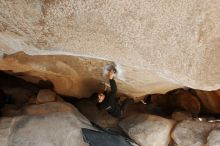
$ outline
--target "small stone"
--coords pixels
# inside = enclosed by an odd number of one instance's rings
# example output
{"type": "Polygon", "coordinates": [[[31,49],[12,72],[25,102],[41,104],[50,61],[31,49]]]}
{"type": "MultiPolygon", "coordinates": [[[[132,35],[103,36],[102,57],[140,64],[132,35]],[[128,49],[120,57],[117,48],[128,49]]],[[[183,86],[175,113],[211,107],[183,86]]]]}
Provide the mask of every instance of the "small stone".
{"type": "Polygon", "coordinates": [[[40,103],[38,104],[43,103],[52,102],[56,101],[56,93],[48,89],[42,89],[44,90],[40,90],[37,96],[37,103],[40,103]]]}

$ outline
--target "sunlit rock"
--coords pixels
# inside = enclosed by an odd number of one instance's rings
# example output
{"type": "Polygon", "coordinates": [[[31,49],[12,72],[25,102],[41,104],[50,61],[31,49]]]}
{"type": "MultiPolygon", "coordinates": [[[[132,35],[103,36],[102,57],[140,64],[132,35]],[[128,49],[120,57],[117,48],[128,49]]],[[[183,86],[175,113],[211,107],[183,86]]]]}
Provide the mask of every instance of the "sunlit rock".
{"type": "Polygon", "coordinates": [[[220,47],[219,38],[220,1],[216,0],[207,0],[177,1],[173,0],[165,1],[130,1],[126,0],[120,1],[115,0],[106,2],[101,0],[95,0],[83,1],[79,0],[33,1],[20,0],[15,2],[6,0],[0,1],[0,50],[6,54],[11,54],[22,51],[30,55],[39,55],[26,58],[24,62],[19,55],[9,59],[6,55],[0,55],[7,60],[0,62],[0,68],[3,70],[11,70],[16,73],[21,72],[25,73],[32,81],[37,77],[45,79],[50,79],[55,85],[55,90],[59,93],[80,97],[87,96],[99,82],[105,80],[102,76],[101,71],[105,64],[110,62],[120,66],[123,73],[118,78],[119,87],[120,91],[132,96],[141,96],[145,94],[158,93],[163,93],[172,89],[184,86],[205,90],[212,90],[220,88],[219,47],[220,47]],[[80,59],[80,61],[75,62],[75,59],[80,59]]]}

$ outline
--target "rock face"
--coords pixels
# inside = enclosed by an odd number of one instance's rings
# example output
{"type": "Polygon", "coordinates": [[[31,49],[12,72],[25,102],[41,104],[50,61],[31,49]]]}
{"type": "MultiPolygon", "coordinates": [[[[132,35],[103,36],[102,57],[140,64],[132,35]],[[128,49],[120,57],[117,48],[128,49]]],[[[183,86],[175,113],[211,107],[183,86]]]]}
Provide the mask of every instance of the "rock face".
{"type": "Polygon", "coordinates": [[[155,94],[147,96],[145,100],[150,100],[152,103],[162,107],[167,111],[172,111],[176,109],[179,109],[184,110],[190,113],[195,116],[199,114],[200,110],[200,102],[196,96],[192,94],[188,91],[183,89],[176,89],[171,91],[170,91],[165,94],[155,94]]]}
{"type": "MultiPolygon", "coordinates": [[[[178,146],[203,146],[205,145],[207,140],[207,136],[208,136],[210,131],[215,128],[220,126],[219,124],[209,123],[205,122],[191,121],[187,121],[187,120],[182,122],[177,125],[172,133],[172,137],[175,142],[178,146]]],[[[214,138],[211,135],[209,139],[214,138]]],[[[214,142],[213,140],[212,142],[214,142]]]]}
{"type": "Polygon", "coordinates": [[[23,106],[22,113],[26,115],[27,114],[33,115],[44,114],[52,113],[57,112],[72,112],[74,109],[72,105],[68,103],[64,102],[51,102],[47,103],[38,105],[28,105],[24,107],[23,106]]]}
{"type": "Polygon", "coordinates": [[[105,63],[113,62],[118,65],[123,73],[118,76],[119,88],[121,92],[127,92],[132,96],[140,96],[145,94],[158,93],[163,93],[167,91],[178,87],[185,86],[206,90],[220,89],[219,47],[220,17],[220,1],[216,0],[189,0],[177,1],[173,0],[145,1],[140,0],[134,1],[125,0],[121,1],[114,0],[112,1],[92,0],[86,1],[76,0],[57,0],[53,1],[43,0],[28,1],[20,0],[15,2],[6,0],[0,0],[0,42],[1,58],[6,58],[0,62],[0,68],[3,70],[10,70],[17,73],[23,72],[26,77],[34,82],[37,78],[51,80],[55,86],[55,90],[59,93],[66,94],[79,97],[88,96],[100,80],[105,80],[100,73],[105,63]],[[36,56],[16,55],[8,57],[2,53],[12,54],[19,51],[23,51],[30,55],[38,55],[36,56]],[[27,57],[25,61],[21,57],[27,57]]]}
{"type": "Polygon", "coordinates": [[[175,123],[173,120],[169,120],[161,117],[143,114],[138,114],[140,115],[135,115],[127,118],[123,120],[119,123],[120,127],[134,140],[139,144],[142,146],[168,146],[168,145],[170,141],[170,133],[175,123]]]}
{"type": "Polygon", "coordinates": [[[216,146],[220,145],[220,129],[214,129],[216,130],[212,130],[209,134],[207,141],[208,141],[207,144],[209,146],[216,146]]]}
{"type": "Polygon", "coordinates": [[[206,91],[197,90],[195,91],[201,102],[201,103],[207,112],[208,111],[210,113],[220,113],[220,105],[219,107],[220,99],[220,90],[212,91],[208,91],[210,92],[206,91]]]}
{"type": "MultiPolygon", "coordinates": [[[[82,57],[59,55],[44,55],[30,56],[23,53],[17,53],[17,54],[6,56],[0,63],[0,67],[1,69],[18,76],[26,80],[34,83],[38,83],[42,80],[50,80],[54,85],[54,90],[60,94],[77,97],[80,98],[85,97],[89,97],[93,92],[98,91],[101,87],[103,82],[108,83],[108,79],[103,75],[103,68],[110,64],[114,64],[114,62],[101,59],[95,59],[86,57],[82,57]]],[[[122,65],[118,67],[119,73],[121,69],[125,74],[124,76],[122,73],[118,74],[116,80],[118,87],[118,91],[134,97],[145,95],[147,93],[161,92],[163,93],[169,90],[179,87],[179,85],[172,83],[153,74],[145,69],[133,69],[126,65],[122,65]],[[151,82],[152,86],[146,86],[151,82]]]]}
{"type": "MultiPolygon", "coordinates": [[[[54,145],[71,146],[88,146],[88,144],[83,141],[83,137],[81,133],[81,128],[88,128],[93,129],[88,120],[78,112],[78,110],[72,106],[72,111],[70,112],[66,111],[65,113],[58,112],[54,112],[53,107],[51,106],[47,106],[49,112],[51,113],[46,113],[32,112],[32,115],[28,115],[11,118],[1,117],[0,120],[0,142],[1,146],[9,146],[7,145],[14,146],[50,146],[54,145]]],[[[40,109],[35,109],[37,112],[40,109]]]]}

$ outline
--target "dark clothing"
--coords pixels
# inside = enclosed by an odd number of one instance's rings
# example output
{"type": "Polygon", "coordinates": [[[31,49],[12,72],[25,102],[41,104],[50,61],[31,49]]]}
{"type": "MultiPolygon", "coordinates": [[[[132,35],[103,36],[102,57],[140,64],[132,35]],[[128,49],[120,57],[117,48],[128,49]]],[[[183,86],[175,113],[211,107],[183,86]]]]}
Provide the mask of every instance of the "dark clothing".
{"type": "Polygon", "coordinates": [[[100,109],[104,109],[108,111],[108,113],[115,117],[120,118],[122,117],[126,110],[128,106],[134,102],[133,99],[131,99],[127,98],[123,103],[121,107],[116,101],[116,97],[117,87],[116,83],[114,79],[111,79],[109,80],[111,88],[111,92],[107,93],[103,93],[105,94],[105,98],[103,102],[99,103],[97,103],[97,107],[100,109]]]}
{"type": "Polygon", "coordinates": [[[113,134],[107,131],[108,130],[102,131],[97,131],[89,129],[83,128],[82,127],[82,132],[84,140],[87,143],[91,146],[131,146],[133,145],[131,140],[122,136],[118,134],[113,134]]]}
{"type": "Polygon", "coordinates": [[[116,117],[120,117],[121,115],[120,105],[118,103],[117,105],[116,99],[117,87],[116,83],[114,79],[111,79],[109,80],[111,88],[111,92],[107,93],[103,93],[105,94],[105,98],[103,102],[99,103],[97,103],[97,107],[100,109],[104,109],[108,111],[108,114],[109,112],[112,116],[116,117]]]}

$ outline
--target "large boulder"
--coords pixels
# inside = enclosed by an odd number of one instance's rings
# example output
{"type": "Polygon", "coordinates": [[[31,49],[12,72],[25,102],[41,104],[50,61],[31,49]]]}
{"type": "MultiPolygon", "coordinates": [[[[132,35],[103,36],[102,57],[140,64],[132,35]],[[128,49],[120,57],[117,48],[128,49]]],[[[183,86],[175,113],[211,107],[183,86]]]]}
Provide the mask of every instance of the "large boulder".
{"type": "Polygon", "coordinates": [[[40,1],[42,0],[28,1],[22,0],[16,1],[0,0],[0,46],[1,54],[0,69],[5,70],[9,70],[16,73],[24,73],[27,79],[35,82],[38,78],[46,80],[50,80],[54,83],[55,89],[58,93],[80,97],[87,96],[93,91],[100,81],[104,81],[101,71],[106,64],[115,63],[118,67],[120,74],[118,75],[119,91],[135,97],[146,94],[157,93],[163,93],[167,91],[178,87],[185,86],[206,90],[220,89],[219,47],[220,1],[216,0],[194,0],[190,1],[186,0],[180,1],[173,0],[145,1],[141,0],[133,1],[126,0],[120,1],[115,0],[111,1],[96,0],[82,1],[78,0],[74,1],[70,0],[40,1]],[[2,53],[11,54],[19,51],[23,51],[32,56],[22,55],[7,56],[2,53]]]}
{"type": "Polygon", "coordinates": [[[64,102],[47,102],[49,103],[39,104],[40,105],[35,104],[27,105],[22,108],[21,113],[22,114],[27,115],[25,114],[32,115],[38,115],[51,113],[62,112],[62,113],[67,112],[71,112],[75,110],[75,109],[71,104],[64,102]]]}
{"type": "Polygon", "coordinates": [[[137,114],[126,118],[119,123],[120,127],[137,143],[142,146],[168,146],[168,145],[170,142],[170,133],[175,123],[173,120],[171,120],[156,116],[143,114],[137,114]]]}
{"type": "MultiPolygon", "coordinates": [[[[81,114],[80,114],[76,108],[72,106],[72,111],[66,111],[65,113],[57,112],[53,111],[49,113],[40,114],[35,112],[30,115],[19,116],[12,118],[8,118],[4,117],[0,118],[0,145],[3,146],[9,146],[7,145],[14,146],[50,146],[54,145],[71,146],[88,146],[88,144],[83,141],[83,136],[81,132],[81,128],[86,128],[95,129],[91,125],[89,121],[81,114]]],[[[46,108],[55,108],[50,106],[49,106],[46,108]]]]}
{"type": "Polygon", "coordinates": [[[212,130],[209,134],[209,135],[207,139],[207,146],[219,146],[220,144],[220,129],[216,129],[212,130]]]}
{"type": "Polygon", "coordinates": [[[54,113],[56,114],[52,114],[44,116],[43,115],[39,116],[28,116],[18,117],[14,119],[14,123],[11,128],[10,135],[8,139],[8,144],[11,146],[30,146],[28,145],[36,146],[40,146],[38,145],[45,146],[55,145],[70,146],[88,146],[88,144],[84,143],[82,134],[81,133],[81,128],[89,128],[90,126],[89,121],[84,118],[79,117],[73,113],[54,113]]]}
{"type": "Polygon", "coordinates": [[[180,122],[175,128],[172,133],[172,137],[175,143],[179,146],[203,146],[205,145],[207,140],[207,136],[209,135],[210,131],[220,126],[219,124],[204,122],[194,121],[186,120],[181,122],[180,122]]]}
{"type": "MultiPolygon", "coordinates": [[[[102,83],[104,82],[108,83],[108,78],[104,75],[105,71],[102,71],[110,64],[116,64],[112,61],[104,60],[103,59],[91,58],[83,56],[76,56],[54,55],[40,55],[32,56],[22,53],[16,53],[16,54],[7,56],[2,60],[0,60],[0,69],[6,71],[11,74],[19,77],[31,82],[38,84],[42,80],[50,80],[54,85],[54,90],[58,93],[64,95],[78,97],[78,98],[89,97],[93,93],[98,91],[102,87],[102,83]]],[[[169,82],[162,78],[158,77],[154,73],[149,72],[145,69],[132,69],[126,65],[117,65],[118,74],[116,80],[118,87],[118,92],[125,93],[130,96],[134,97],[138,97],[144,95],[148,93],[161,92],[163,93],[170,90],[181,86],[175,83],[169,82]],[[154,83],[153,86],[146,86],[150,83],[148,78],[150,78],[152,83],[154,83]],[[134,81],[136,82],[134,85],[134,81]]]]}
{"type": "Polygon", "coordinates": [[[164,108],[165,110],[170,111],[172,112],[173,110],[178,109],[184,110],[190,113],[195,116],[197,116],[200,112],[200,102],[196,96],[191,93],[187,90],[180,88],[181,89],[176,89],[168,92],[165,94],[155,94],[147,96],[146,98],[149,98],[153,104],[155,104],[164,108]]]}

